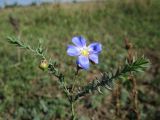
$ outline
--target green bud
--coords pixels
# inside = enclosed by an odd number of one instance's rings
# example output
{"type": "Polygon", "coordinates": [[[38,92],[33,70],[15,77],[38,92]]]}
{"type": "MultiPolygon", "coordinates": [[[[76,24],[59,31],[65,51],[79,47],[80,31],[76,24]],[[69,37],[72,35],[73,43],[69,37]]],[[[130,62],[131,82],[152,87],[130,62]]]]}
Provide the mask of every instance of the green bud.
{"type": "Polygon", "coordinates": [[[48,68],[48,64],[47,60],[42,60],[39,66],[39,68],[43,70],[47,70],[48,68]]]}

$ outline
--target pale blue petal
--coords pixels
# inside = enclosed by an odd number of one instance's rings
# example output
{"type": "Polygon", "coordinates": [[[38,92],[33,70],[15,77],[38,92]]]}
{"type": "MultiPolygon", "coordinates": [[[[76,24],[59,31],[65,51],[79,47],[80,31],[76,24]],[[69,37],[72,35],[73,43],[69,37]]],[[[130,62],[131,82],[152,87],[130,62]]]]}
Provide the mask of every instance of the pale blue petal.
{"type": "Polygon", "coordinates": [[[81,36],[75,36],[77,37],[73,37],[72,40],[72,41],[76,46],[81,47],[85,47],[86,46],[86,42],[85,38],[84,38],[81,36]]]}
{"type": "Polygon", "coordinates": [[[72,45],[69,45],[67,49],[67,54],[70,56],[79,56],[80,54],[80,52],[78,48],[72,45]]]}
{"type": "Polygon", "coordinates": [[[90,54],[89,57],[90,60],[95,63],[98,64],[98,54],[90,54]]]}
{"type": "Polygon", "coordinates": [[[88,46],[88,48],[91,54],[92,53],[100,53],[102,50],[102,45],[100,43],[96,42],[91,44],[88,46]]]}
{"type": "Polygon", "coordinates": [[[80,67],[86,70],[89,68],[89,61],[88,57],[84,56],[82,56],[82,55],[78,57],[77,63],[79,66],[80,67]]]}

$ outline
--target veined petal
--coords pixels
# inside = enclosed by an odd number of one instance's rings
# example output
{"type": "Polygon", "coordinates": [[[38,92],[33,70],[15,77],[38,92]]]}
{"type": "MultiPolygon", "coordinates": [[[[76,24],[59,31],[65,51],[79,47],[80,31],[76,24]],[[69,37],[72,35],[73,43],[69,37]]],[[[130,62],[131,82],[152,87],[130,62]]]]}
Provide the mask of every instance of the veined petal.
{"type": "Polygon", "coordinates": [[[84,38],[81,36],[75,36],[77,37],[73,37],[72,40],[72,41],[76,46],[81,47],[85,47],[86,46],[86,42],[85,38],[84,38]]]}
{"type": "Polygon", "coordinates": [[[88,48],[91,54],[92,53],[100,53],[102,49],[102,45],[100,43],[96,42],[91,44],[88,46],[88,48]]]}
{"type": "Polygon", "coordinates": [[[98,64],[98,54],[90,54],[89,57],[90,60],[95,63],[98,64]]]}
{"type": "Polygon", "coordinates": [[[84,56],[82,56],[82,55],[78,57],[77,63],[79,66],[80,67],[86,70],[89,68],[89,61],[88,57],[84,56]]]}
{"type": "Polygon", "coordinates": [[[67,49],[67,54],[70,56],[76,56],[80,55],[80,52],[78,48],[72,45],[69,45],[67,49]]]}

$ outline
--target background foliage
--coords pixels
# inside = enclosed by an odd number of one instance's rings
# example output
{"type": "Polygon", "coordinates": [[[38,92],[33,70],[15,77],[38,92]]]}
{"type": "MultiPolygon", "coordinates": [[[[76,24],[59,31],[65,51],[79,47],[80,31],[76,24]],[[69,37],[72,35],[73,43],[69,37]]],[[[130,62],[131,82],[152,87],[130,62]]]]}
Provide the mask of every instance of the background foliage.
{"type": "MultiPolygon", "coordinates": [[[[124,39],[127,37],[133,44],[135,49],[140,55],[144,53],[152,62],[152,66],[145,74],[141,74],[136,78],[138,86],[138,94],[139,108],[142,120],[156,120],[160,119],[160,98],[159,94],[160,90],[159,74],[160,63],[159,65],[160,57],[159,49],[160,37],[159,31],[160,26],[159,22],[160,18],[160,0],[125,0],[123,1],[111,1],[100,3],[95,3],[55,5],[48,5],[25,7],[26,8],[17,7],[0,10],[0,80],[0,119],[7,119],[24,120],[28,119],[39,120],[49,120],[68,119],[68,107],[69,103],[64,99],[57,87],[57,79],[41,71],[38,67],[40,61],[28,52],[25,52],[14,47],[7,43],[6,36],[17,35],[24,41],[36,47],[39,40],[42,40],[45,47],[47,47],[47,52],[51,58],[58,62],[61,69],[68,77],[67,80],[71,82],[74,64],[75,59],[66,55],[66,47],[71,40],[71,37],[75,35],[84,35],[90,42],[97,41],[103,43],[103,51],[100,57],[100,64],[96,66],[92,65],[89,71],[80,73],[82,77],[77,78],[83,85],[94,79],[100,72],[105,70],[109,71],[115,67],[121,65],[127,55],[125,48],[124,39]]],[[[122,89],[121,100],[121,110],[124,114],[120,117],[115,117],[115,105],[113,101],[111,92],[104,90],[102,95],[97,95],[96,91],[93,96],[88,96],[81,100],[81,104],[78,104],[77,110],[81,120],[96,119],[94,120],[119,119],[133,119],[127,116],[127,112],[129,93],[126,87],[127,82],[124,82],[124,88],[122,89]]]]}

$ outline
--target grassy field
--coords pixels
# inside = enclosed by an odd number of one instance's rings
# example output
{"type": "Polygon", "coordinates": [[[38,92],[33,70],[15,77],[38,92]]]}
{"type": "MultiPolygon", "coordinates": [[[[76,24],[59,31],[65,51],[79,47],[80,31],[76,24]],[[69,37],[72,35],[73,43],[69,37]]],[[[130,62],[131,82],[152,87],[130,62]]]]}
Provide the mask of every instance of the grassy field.
{"type": "MultiPolygon", "coordinates": [[[[0,10],[0,89],[0,120],[68,120],[70,111],[68,107],[69,104],[62,94],[60,90],[57,86],[56,78],[41,71],[38,66],[39,66],[40,59],[38,59],[32,54],[21,49],[18,49],[8,43],[6,38],[9,36],[18,36],[23,41],[34,47],[37,46],[38,41],[42,39],[45,48],[47,49],[48,56],[58,63],[57,67],[60,67],[62,72],[68,76],[66,81],[70,82],[73,77],[73,68],[75,65],[75,58],[67,56],[66,51],[67,45],[71,43],[72,36],[80,35],[84,36],[88,41],[88,43],[95,41],[101,42],[103,46],[103,50],[100,56],[100,63],[97,65],[92,65],[89,71],[80,72],[81,77],[77,79],[82,82],[82,85],[87,83],[99,75],[101,71],[109,71],[122,64],[127,54],[125,48],[124,39],[128,38],[133,44],[134,48],[137,52],[138,56],[144,55],[149,58],[152,64],[150,69],[144,73],[136,76],[138,93],[138,108],[141,120],[160,120],[160,80],[160,46],[160,0],[136,0],[112,1],[110,0],[106,2],[89,3],[45,5],[39,6],[5,8],[7,9],[0,10]],[[12,22],[16,20],[17,26],[12,22]]],[[[112,93],[106,90],[103,90],[104,94],[99,95],[96,91],[93,96],[88,96],[81,100],[76,109],[78,116],[80,120],[134,120],[134,115],[130,114],[129,110],[128,99],[130,94],[126,89],[125,83],[121,93],[120,103],[122,116],[115,116],[115,105],[112,98],[112,93]]]]}

